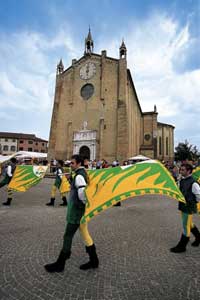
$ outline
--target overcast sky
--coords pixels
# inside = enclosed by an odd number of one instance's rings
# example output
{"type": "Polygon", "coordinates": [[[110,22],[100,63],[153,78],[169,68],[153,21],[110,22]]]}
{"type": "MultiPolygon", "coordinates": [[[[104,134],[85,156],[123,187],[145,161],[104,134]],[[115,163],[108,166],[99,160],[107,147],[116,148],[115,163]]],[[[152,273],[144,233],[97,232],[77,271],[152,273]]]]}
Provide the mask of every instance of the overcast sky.
{"type": "Polygon", "coordinates": [[[175,125],[175,145],[186,140],[200,149],[200,0],[126,0],[121,1],[115,0],[78,0],[0,0],[0,131],[33,133],[42,138],[48,139],[52,110],[55,85],[56,65],[62,56],[65,68],[69,67],[73,58],[79,59],[84,53],[84,41],[90,24],[94,45],[94,52],[100,54],[106,48],[108,56],[119,58],[119,47],[123,37],[127,48],[127,55],[128,67],[131,72],[141,106],[143,111],[152,111],[155,103],[159,114],[158,121],[175,125]]]}

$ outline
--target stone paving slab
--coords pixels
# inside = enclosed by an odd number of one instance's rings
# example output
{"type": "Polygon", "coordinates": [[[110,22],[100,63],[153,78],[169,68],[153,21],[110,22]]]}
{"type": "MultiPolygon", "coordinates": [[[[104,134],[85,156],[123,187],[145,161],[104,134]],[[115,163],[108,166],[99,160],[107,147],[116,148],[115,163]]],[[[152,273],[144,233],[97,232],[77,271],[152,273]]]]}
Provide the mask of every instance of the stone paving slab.
{"type": "MultiPolygon", "coordinates": [[[[76,235],[74,239],[71,259],[67,261],[65,272],[58,274],[47,274],[42,265],[55,261],[61,248],[63,235],[65,226],[66,208],[58,206],[61,202],[58,195],[55,207],[48,207],[44,204],[49,201],[52,179],[45,178],[40,184],[25,193],[16,193],[11,207],[0,207],[0,300],[7,300],[15,299],[20,300],[99,300],[181,300],[185,299],[194,300],[200,300],[200,247],[194,248],[189,245],[186,253],[178,254],[171,254],[168,249],[176,244],[181,234],[181,224],[176,201],[165,197],[144,196],[131,199],[123,202],[121,207],[113,207],[95,217],[89,224],[89,230],[95,242],[100,262],[100,267],[96,270],[81,271],[78,266],[88,260],[79,232],[76,235]]],[[[6,188],[1,188],[0,193],[0,201],[4,202],[6,195],[6,188]]],[[[200,229],[200,216],[195,215],[194,220],[200,229]]]]}

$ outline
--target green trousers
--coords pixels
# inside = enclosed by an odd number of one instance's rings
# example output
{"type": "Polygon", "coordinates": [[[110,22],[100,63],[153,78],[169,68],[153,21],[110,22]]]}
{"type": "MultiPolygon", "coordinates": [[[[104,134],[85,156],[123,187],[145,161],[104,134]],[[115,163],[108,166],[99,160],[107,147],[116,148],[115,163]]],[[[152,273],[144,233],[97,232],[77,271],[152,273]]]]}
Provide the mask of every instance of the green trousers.
{"type": "Polygon", "coordinates": [[[62,251],[65,253],[67,253],[71,252],[72,242],[74,236],[80,225],[81,224],[74,224],[68,223],[66,227],[64,235],[63,246],[62,251]]]}

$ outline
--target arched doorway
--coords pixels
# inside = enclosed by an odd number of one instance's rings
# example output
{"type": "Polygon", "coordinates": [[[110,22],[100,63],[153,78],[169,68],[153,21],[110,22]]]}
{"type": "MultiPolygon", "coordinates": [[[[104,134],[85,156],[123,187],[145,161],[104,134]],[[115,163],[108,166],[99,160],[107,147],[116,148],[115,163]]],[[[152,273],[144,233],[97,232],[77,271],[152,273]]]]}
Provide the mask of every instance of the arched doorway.
{"type": "Polygon", "coordinates": [[[84,158],[90,159],[90,151],[89,147],[85,146],[82,146],[79,151],[79,155],[80,155],[84,158]]]}

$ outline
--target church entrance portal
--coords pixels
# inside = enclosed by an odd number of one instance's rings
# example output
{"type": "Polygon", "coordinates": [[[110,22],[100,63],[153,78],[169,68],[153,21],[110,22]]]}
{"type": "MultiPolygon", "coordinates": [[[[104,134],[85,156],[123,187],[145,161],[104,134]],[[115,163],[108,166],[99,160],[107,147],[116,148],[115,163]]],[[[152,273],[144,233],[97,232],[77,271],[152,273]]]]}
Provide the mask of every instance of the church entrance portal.
{"type": "Polygon", "coordinates": [[[84,157],[86,157],[90,160],[94,160],[96,157],[96,130],[87,130],[85,127],[87,126],[84,126],[84,129],[79,131],[75,131],[73,134],[73,154],[79,154],[84,157]]]}
{"type": "Polygon", "coordinates": [[[86,146],[82,146],[79,151],[79,154],[84,158],[90,159],[90,149],[86,146]]]}

